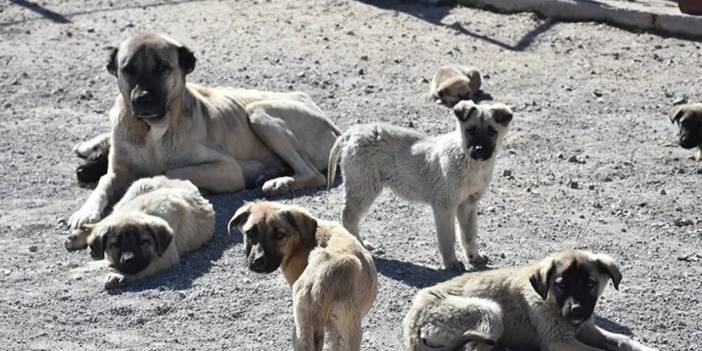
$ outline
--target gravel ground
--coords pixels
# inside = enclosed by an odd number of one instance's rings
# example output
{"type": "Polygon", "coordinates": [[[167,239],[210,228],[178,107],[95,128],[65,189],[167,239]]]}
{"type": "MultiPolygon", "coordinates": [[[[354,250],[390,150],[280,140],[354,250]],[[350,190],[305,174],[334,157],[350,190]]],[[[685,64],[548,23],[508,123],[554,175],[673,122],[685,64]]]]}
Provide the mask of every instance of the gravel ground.
{"type": "MultiPolygon", "coordinates": [[[[597,308],[598,324],[664,350],[701,350],[702,331],[700,293],[702,286],[702,165],[675,144],[675,129],[666,118],[672,104],[683,99],[701,101],[702,56],[699,43],[634,33],[594,23],[552,23],[527,14],[502,15],[459,7],[433,7],[398,1],[303,0],[299,1],[133,1],[127,2],[63,0],[41,1],[46,12],[21,0],[0,3],[0,247],[0,350],[57,349],[194,349],[289,350],[292,322],[290,290],[279,272],[266,276],[249,273],[243,265],[241,238],[227,238],[225,223],[242,201],[264,197],[258,190],[210,197],[218,213],[215,240],[169,271],[111,294],[102,289],[102,272],[94,268],[87,252],[67,253],[63,247],[65,229],[56,222],[78,208],[90,192],[76,184],[73,171],[79,161],[69,152],[74,143],[108,130],[106,112],[117,91],[116,80],[105,71],[106,46],[116,44],[130,34],[143,31],[165,32],[189,45],[198,56],[198,66],[189,81],[286,91],[293,89],[310,93],[342,130],[360,122],[383,121],[434,134],[452,131],[454,120],[450,112],[430,102],[427,93],[432,71],[442,64],[455,62],[479,66],[485,77],[484,92],[516,109],[514,125],[497,163],[495,177],[480,207],[480,242],[495,267],[521,265],[566,248],[580,248],[610,254],[619,261],[624,277],[619,292],[609,287],[597,308]]],[[[453,276],[441,270],[430,208],[402,201],[385,191],[362,223],[362,235],[376,245],[375,257],[380,275],[380,294],[365,324],[364,350],[398,350],[402,319],[416,290],[453,276]]],[[[343,205],[343,186],[330,191],[310,191],[275,200],[305,206],[322,218],[338,219],[343,205]]]]}

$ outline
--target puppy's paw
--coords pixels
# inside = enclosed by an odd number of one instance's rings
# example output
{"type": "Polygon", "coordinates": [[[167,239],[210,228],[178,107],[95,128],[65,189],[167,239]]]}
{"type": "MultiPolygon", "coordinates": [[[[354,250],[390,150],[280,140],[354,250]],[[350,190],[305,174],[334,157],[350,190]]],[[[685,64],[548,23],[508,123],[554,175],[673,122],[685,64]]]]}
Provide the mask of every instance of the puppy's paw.
{"type": "Polygon", "coordinates": [[[445,264],[445,269],[459,272],[463,272],[466,271],[465,267],[463,263],[463,262],[457,260],[445,264]]]}
{"type": "Polygon", "coordinates": [[[469,262],[473,265],[483,265],[487,263],[488,263],[489,259],[487,255],[480,253],[474,253],[476,254],[469,255],[469,262]]]}
{"type": "Polygon", "coordinates": [[[68,223],[69,229],[78,229],[85,224],[95,223],[99,221],[101,216],[99,211],[91,208],[87,208],[83,207],[72,215],[69,219],[68,223]]]}
{"type": "Polygon", "coordinates": [[[86,248],[87,244],[88,233],[80,229],[74,229],[68,236],[64,244],[65,248],[70,251],[80,250],[86,248]]]}
{"type": "Polygon", "coordinates": [[[127,282],[127,280],[125,276],[121,274],[112,272],[114,273],[109,273],[106,278],[104,284],[104,288],[107,289],[112,289],[124,286],[127,282]]]}
{"type": "Polygon", "coordinates": [[[272,179],[265,182],[262,187],[263,192],[273,195],[284,194],[290,192],[290,184],[295,180],[291,177],[280,177],[278,178],[272,179]]]}

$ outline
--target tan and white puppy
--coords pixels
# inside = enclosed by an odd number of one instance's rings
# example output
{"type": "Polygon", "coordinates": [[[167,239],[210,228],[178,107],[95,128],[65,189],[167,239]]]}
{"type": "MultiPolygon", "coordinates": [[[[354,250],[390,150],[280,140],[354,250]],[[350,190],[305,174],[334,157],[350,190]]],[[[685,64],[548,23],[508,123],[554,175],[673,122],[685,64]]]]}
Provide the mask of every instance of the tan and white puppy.
{"type": "Polygon", "coordinates": [[[132,185],[122,199],[115,205],[112,213],[96,224],[86,224],[83,228],[88,234],[88,244],[93,258],[103,258],[111,270],[104,281],[107,289],[121,286],[171,267],[178,262],[182,254],[198,249],[212,238],[214,231],[214,211],[212,206],[189,181],[169,179],[163,176],[140,179],[132,185]]]}
{"type": "Polygon", "coordinates": [[[696,103],[677,106],[672,110],[670,118],[672,123],[679,125],[678,139],[679,145],[684,148],[689,149],[697,147],[699,150],[696,157],[698,161],[702,161],[702,103],[696,103]]]}
{"type": "Polygon", "coordinates": [[[433,76],[430,87],[430,96],[438,103],[451,107],[458,102],[462,100],[472,100],[480,89],[482,81],[481,75],[477,69],[458,65],[447,65],[441,67],[433,76]]]}
{"type": "Polygon", "coordinates": [[[322,351],[326,331],[332,351],[360,350],[362,335],[361,322],[374,303],[378,290],[376,269],[372,257],[359,241],[339,224],[315,218],[302,208],[269,202],[247,203],[237,211],[229,222],[230,234],[236,228],[243,234],[248,268],[254,272],[269,273],[280,267],[285,278],[292,288],[295,327],[293,336],[294,350],[322,351]]]}
{"type": "Polygon", "coordinates": [[[419,291],[404,321],[404,345],[406,351],[435,350],[492,350],[494,346],[523,349],[539,349],[545,351],[595,351],[602,350],[617,351],[653,351],[625,336],[604,331],[593,324],[593,313],[596,303],[610,279],[617,290],[622,277],[619,268],[612,258],[583,251],[570,250],[555,254],[535,264],[522,267],[498,269],[490,271],[464,274],[448,281],[419,291]]]}
{"type": "Polygon", "coordinates": [[[350,232],[358,237],[360,220],[384,188],[390,188],[399,196],[408,200],[430,204],[433,209],[439,247],[444,267],[448,269],[463,270],[465,265],[457,259],[455,252],[455,222],[457,217],[461,232],[461,241],[466,256],[471,263],[482,264],[489,259],[477,249],[477,204],[491,181],[498,148],[508,130],[513,114],[507,106],[501,104],[487,105],[477,105],[471,101],[462,101],[453,107],[456,118],[456,131],[444,135],[428,137],[410,129],[380,124],[359,125],[353,127],[337,139],[330,154],[327,183],[330,189],[335,176],[337,164],[340,158],[345,186],[345,204],[342,215],[342,223],[350,232]]]}
{"type": "MultiPolygon", "coordinates": [[[[81,208],[71,216],[68,222],[70,228],[75,229],[84,224],[97,222],[106,210],[121,197],[131,183],[139,178],[160,175],[191,181],[197,187],[215,192],[231,192],[261,183],[264,192],[279,193],[324,185],[325,180],[322,171],[326,168],[330,149],[340,132],[306,93],[281,93],[221,87],[212,88],[186,83],[186,75],[194,70],[196,61],[194,54],[183,45],[164,35],[147,33],[131,37],[112,50],[106,69],[116,77],[120,92],[110,112],[111,127],[107,173],[101,177],[95,189],[81,208]]],[[[80,249],[86,246],[85,237],[75,237],[67,246],[71,249],[80,249]]],[[[92,145],[80,145],[79,150],[93,150],[92,145]]],[[[104,138],[95,138],[95,144],[104,142],[104,138]]]]}

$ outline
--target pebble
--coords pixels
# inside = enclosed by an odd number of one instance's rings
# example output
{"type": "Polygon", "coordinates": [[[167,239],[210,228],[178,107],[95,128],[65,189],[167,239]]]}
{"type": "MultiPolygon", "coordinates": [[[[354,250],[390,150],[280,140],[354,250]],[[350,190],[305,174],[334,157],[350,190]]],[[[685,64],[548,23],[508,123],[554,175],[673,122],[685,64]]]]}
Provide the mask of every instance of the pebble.
{"type": "Polygon", "coordinates": [[[569,184],[568,184],[570,188],[575,189],[579,189],[579,183],[576,181],[571,180],[570,182],[569,180],[569,184]]]}
{"type": "Polygon", "coordinates": [[[28,248],[29,252],[36,252],[38,249],[39,248],[35,245],[30,245],[28,248]]]}
{"type": "Polygon", "coordinates": [[[506,177],[512,177],[512,171],[508,169],[505,169],[503,172],[503,176],[506,177]]]}
{"type": "Polygon", "coordinates": [[[694,224],[694,222],[690,219],[685,219],[679,218],[675,220],[674,219],[674,224],[679,227],[688,226],[694,224]]]}

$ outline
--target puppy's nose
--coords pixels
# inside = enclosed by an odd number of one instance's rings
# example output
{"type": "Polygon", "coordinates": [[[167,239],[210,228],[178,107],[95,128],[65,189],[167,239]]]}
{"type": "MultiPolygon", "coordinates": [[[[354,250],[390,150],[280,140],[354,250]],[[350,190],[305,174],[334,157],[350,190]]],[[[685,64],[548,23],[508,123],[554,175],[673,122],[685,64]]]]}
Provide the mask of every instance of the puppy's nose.
{"type": "Polygon", "coordinates": [[[123,252],[121,255],[120,259],[120,263],[124,264],[128,264],[135,260],[135,255],[131,252],[123,252]]]}
{"type": "Polygon", "coordinates": [[[571,314],[576,315],[582,315],[584,311],[581,305],[577,303],[573,303],[575,304],[571,305],[570,310],[571,314]]]}

